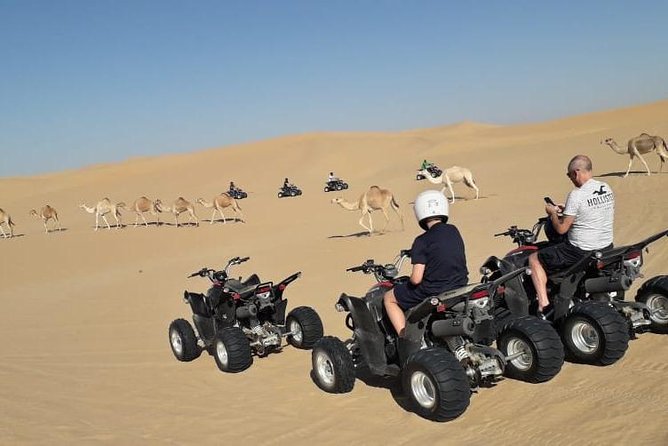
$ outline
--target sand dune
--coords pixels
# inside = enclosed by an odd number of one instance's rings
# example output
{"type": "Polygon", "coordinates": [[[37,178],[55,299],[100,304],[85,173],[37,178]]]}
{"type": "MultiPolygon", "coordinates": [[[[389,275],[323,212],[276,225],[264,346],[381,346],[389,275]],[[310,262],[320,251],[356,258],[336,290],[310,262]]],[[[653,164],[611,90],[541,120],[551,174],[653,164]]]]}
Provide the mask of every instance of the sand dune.
{"type": "MultiPolygon", "coordinates": [[[[623,360],[604,368],[567,363],[554,380],[537,386],[509,380],[473,395],[471,405],[461,418],[449,423],[430,423],[407,411],[389,389],[369,386],[359,380],[350,395],[329,395],[319,390],[310,380],[310,353],[287,347],[282,353],[256,360],[250,369],[240,374],[220,374],[209,355],[187,364],[174,360],[166,337],[170,320],[191,315],[181,299],[183,289],[206,290],[206,282],[185,276],[203,266],[218,267],[237,254],[252,258],[234,271],[241,276],[256,272],[268,280],[278,280],[298,270],[304,273],[286,292],[290,307],[310,304],[321,314],[327,335],[348,336],[342,317],[332,306],[342,291],[361,295],[372,284],[369,277],[344,272],[368,257],[387,262],[419,233],[409,202],[430,184],[415,181],[415,170],[425,157],[444,167],[456,164],[471,168],[482,193],[479,201],[462,183],[454,186],[458,200],[451,208],[451,218],[465,238],[471,281],[479,280],[478,267],[488,255],[508,252],[511,242],[491,236],[512,224],[530,226],[541,213],[544,194],[562,201],[571,186],[564,174],[567,161],[578,152],[592,156],[595,172],[611,185],[617,196],[615,243],[634,242],[667,227],[668,166],[662,175],[647,176],[637,160],[628,178],[621,178],[629,160],[598,144],[604,137],[615,137],[620,144],[642,131],[668,137],[668,100],[656,103],[535,124],[500,126],[471,123],[393,133],[322,133],[291,136],[248,144],[178,155],[135,159],[120,163],[31,177],[0,179],[0,206],[12,214],[19,237],[0,241],[1,337],[4,341],[0,377],[0,444],[154,444],[348,444],[668,444],[668,388],[662,385],[668,369],[668,337],[647,333],[632,342],[623,360]],[[178,228],[171,226],[93,231],[95,217],[76,208],[83,200],[89,205],[104,197],[130,203],[142,194],[168,202],[181,195],[193,202],[222,192],[231,179],[250,193],[240,204],[248,222],[178,228]],[[322,192],[327,173],[332,170],[351,184],[342,195],[352,201],[372,183],[394,191],[407,222],[404,232],[393,215],[386,234],[360,238],[359,215],[329,203],[336,194],[322,192]],[[28,217],[28,211],[47,203],[57,208],[65,231],[45,235],[41,221],[28,217]],[[305,190],[300,198],[278,200],[276,193],[285,176],[305,190]]],[[[651,245],[644,269],[646,277],[668,273],[668,239],[651,245]]],[[[653,171],[658,170],[658,156],[650,154],[645,157],[653,171]]],[[[208,220],[212,212],[196,205],[199,217],[208,220]]],[[[134,215],[125,212],[125,223],[134,223],[134,215]]],[[[377,227],[383,216],[373,215],[377,227]]]]}

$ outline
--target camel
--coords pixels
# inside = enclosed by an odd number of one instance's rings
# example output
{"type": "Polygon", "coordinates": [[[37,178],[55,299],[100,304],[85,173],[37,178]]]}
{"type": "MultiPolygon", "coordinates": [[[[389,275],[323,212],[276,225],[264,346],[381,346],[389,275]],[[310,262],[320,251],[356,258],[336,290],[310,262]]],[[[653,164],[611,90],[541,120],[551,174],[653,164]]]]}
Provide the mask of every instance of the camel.
{"type": "Polygon", "coordinates": [[[170,212],[174,214],[176,223],[176,227],[180,227],[179,226],[178,216],[182,213],[187,212],[189,216],[189,221],[194,219],[196,223],[196,226],[199,226],[199,220],[195,213],[193,204],[182,197],[178,197],[174,202],[172,206],[166,206],[162,204],[158,199],[157,204],[158,209],[162,212],[170,212]]]}
{"type": "Polygon", "coordinates": [[[662,173],[663,165],[668,159],[668,146],[663,138],[642,133],[638,136],[632,138],[628,141],[627,148],[623,149],[619,147],[613,138],[608,138],[601,142],[601,144],[606,144],[616,153],[623,155],[628,155],[630,158],[627,170],[623,177],[627,177],[629,173],[631,166],[635,156],[639,158],[645,166],[647,170],[647,176],[651,175],[650,169],[641,154],[649,153],[655,150],[661,161],[660,168],[658,173],[662,173]]]}
{"type": "Polygon", "coordinates": [[[234,212],[239,214],[241,222],[245,222],[240,208],[236,200],[227,193],[222,193],[214,198],[212,203],[207,201],[202,198],[198,198],[197,202],[206,208],[214,208],[210,224],[213,224],[214,222],[216,212],[219,212],[224,224],[227,223],[223,214],[223,209],[227,207],[231,207],[234,211],[234,212]]]}
{"type": "Polygon", "coordinates": [[[420,170],[419,173],[426,177],[428,181],[434,184],[442,184],[443,186],[440,192],[445,194],[446,187],[448,188],[452,196],[451,203],[454,203],[455,199],[455,195],[452,186],[453,183],[464,182],[468,187],[473,188],[476,192],[476,201],[479,197],[479,190],[474,181],[473,176],[470,170],[466,168],[457,166],[452,166],[451,168],[445,169],[441,175],[435,178],[426,170],[420,170]]]}
{"type": "Polygon", "coordinates": [[[359,224],[371,235],[373,231],[373,226],[371,213],[376,210],[381,210],[386,220],[385,225],[381,231],[383,233],[389,222],[388,209],[390,206],[398,215],[401,221],[402,231],[404,227],[403,217],[399,209],[399,206],[390,190],[382,189],[377,186],[371,186],[366,192],[361,195],[355,203],[347,202],[344,198],[340,197],[332,199],[332,203],[338,204],[345,209],[350,210],[359,210],[361,213],[359,224]],[[369,226],[364,225],[363,219],[368,214],[369,226]]]}
{"type": "Polygon", "coordinates": [[[12,220],[10,215],[2,209],[0,207],[0,232],[4,238],[13,238],[13,226],[15,226],[12,220]],[[2,228],[3,224],[7,225],[9,232],[9,237],[2,228]]]}
{"type": "Polygon", "coordinates": [[[116,230],[122,226],[120,210],[118,209],[125,208],[125,203],[121,202],[115,204],[105,197],[93,207],[89,207],[83,203],[78,206],[87,212],[92,214],[95,213],[96,221],[95,231],[97,231],[99,227],[99,217],[102,217],[107,226],[107,230],[111,228],[106,218],[106,214],[110,213],[116,220],[116,230]]]}
{"type": "Polygon", "coordinates": [[[143,196],[134,201],[134,202],[130,208],[136,215],[134,227],[137,227],[138,223],[138,219],[141,217],[143,221],[145,227],[148,227],[148,224],[144,216],[144,213],[149,212],[156,217],[156,224],[160,225],[160,215],[161,210],[159,206],[160,200],[152,201],[147,198],[148,197],[143,196]]]}
{"type": "Polygon", "coordinates": [[[55,208],[47,204],[42,207],[39,213],[33,208],[29,213],[29,215],[42,219],[45,229],[45,233],[49,233],[47,223],[50,219],[54,221],[54,231],[56,224],[60,232],[62,230],[61,226],[59,222],[58,214],[55,208]]]}

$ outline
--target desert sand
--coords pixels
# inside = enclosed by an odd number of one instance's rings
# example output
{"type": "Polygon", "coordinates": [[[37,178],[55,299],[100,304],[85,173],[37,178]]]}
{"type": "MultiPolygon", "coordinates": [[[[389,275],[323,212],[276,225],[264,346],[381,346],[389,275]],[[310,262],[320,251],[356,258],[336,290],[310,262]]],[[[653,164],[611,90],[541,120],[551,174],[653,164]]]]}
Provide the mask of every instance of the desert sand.
{"type": "MultiPolygon", "coordinates": [[[[451,207],[451,222],[458,226],[466,242],[470,281],[479,281],[478,266],[491,254],[501,255],[513,248],[509,240],[491,236],[513,224],[530,227],[543,212],[542,196],[549,195],[562,203],[572,186],[565,175],[568,159],[581,152],[592,157],[595,174],[610,184],[616,194],[615,244],[635,242],[668,227],[668,165],[662,175],[647,176],[637,159],[628,178],[622,178],[629,160],[599,143],[612,136],[621,144],[643,131],[668,138],[668,100],[634,107],[595,113],[535,124],[499,126],[467,122],[449,126],[392,133],[314,133],[176,155],[136,159],[46,175],[0,179],[0,206],[14,217],[16,238],[0,240],[0,337],[3,341],[0,369],[0,444],[9,444],[441,444],[629,444],[668,445],[668,336],[648,333],[631,342],[625,357],[610,367],[598,367],[568,363],[552,381],[537,385],[505,380],[472,396],[470,408],[458,419],[444,424],[427,421],[404,409],[401,396],[358,380],[351,394],[333,395],[320,391],[310,378],[311,353],[288,346],[279,354],[255,360],[251,368],[240,374],[222,374],[208,354],[188,364],[174,360],[166,333],[171,320],[191,315],[182,298],[183,290],[206,291],[207,280],[185,277],[203,266],[222,267],[233,256],[251,256],[251,260],[232,271],[235,276],[257,272],[264,280],[279,280],[298,270],[304,275],[287,289],[288,308],[309,304],[319,312],[327,334],[346,338],[349,333],[333,305],[341,292],[362,295],[372,284],[371,277],[344,271],[370,257],[386,263],[419,234],[410,203],[421,190],[438,187],[414,179],[417,166],[425,158],[445,168],[457,164],[471,169],[482,194],[479,200],[462,184],[454,185],[458,200],[451,207]],[[250,195],[239,202],[247,223],[207,224],[212,212],[195,204],[202,225],[177,228],[171,225],[93,231],[95,217],[77,208],[81,202],[91,205],[104,197],[128,203],[143,195],[169,203],[180,195],[194,203],[199,196],[211,201],[232,179],[250,195]],[[386,234],[367,237],[357,222],[359,215],[329,203],[338,193],[323,193],[324,181],[331,170],[351,184],[341,195],[352,201],[374,183],[394,191],[407,223],[404,232],[393,214],[386,234]],[[48,203],[58,209],[64,231],[45,234],[41,221],[28,216],[29,210],[48,203]],[[277,199],[278,188],[286,176],[305,191],[301,198],[277,199]]],[[[668,238],[651,245],[643,266],[646,277],[668,273],[668,238]]],[[[660,162],[654,153],[644,156],[654,173],[660,162]]],[[[642,280],[637,280],[626,298],[632,299],[642,280]]],[[[381,227],[382,214],[374,213],[374,226],[381,227]]],[[[124,223],[134,223],[134,214],[125,212],[124,223]]],[[[163,214],[162,220],[173,224],[173,216],[163,214]]]]}

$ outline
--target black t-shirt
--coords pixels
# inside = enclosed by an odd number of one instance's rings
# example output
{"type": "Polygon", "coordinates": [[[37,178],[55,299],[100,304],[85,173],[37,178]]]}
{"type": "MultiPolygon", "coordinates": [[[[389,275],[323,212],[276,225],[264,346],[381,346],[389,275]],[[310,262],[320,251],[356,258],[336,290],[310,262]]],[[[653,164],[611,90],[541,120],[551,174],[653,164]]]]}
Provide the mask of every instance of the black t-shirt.
{"type": "Polygon", "coordinates": [[[468,285],[468,273],[466,262],[464,242],[457,228],[450,224],[437,223],[424,233],[415,239],[411,249],[411,260],[413,264],[425,264],[425,269],[423,278],[416,290],[421,296],[430,296],[468,285]]]}

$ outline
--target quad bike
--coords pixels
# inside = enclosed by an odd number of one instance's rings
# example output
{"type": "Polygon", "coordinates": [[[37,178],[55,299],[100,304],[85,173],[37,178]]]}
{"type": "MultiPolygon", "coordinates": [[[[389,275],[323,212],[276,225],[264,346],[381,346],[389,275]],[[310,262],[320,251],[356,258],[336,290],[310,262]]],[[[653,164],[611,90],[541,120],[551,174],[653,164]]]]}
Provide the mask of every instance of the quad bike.
{"type": "Polygon", "coordinates": [[[337,178],[331,181],[326,182],[326,186],[324,188],[324,192],[337,191],[348,189],[348,184],[342,180],[337,178]]]}
{"type": "Polygon", "coordinates": [[[287,197],[292,197],[302,195],[302,191],[296,186],[291,184],[286,186],[282,186],[278,193],[278,198],[287,197]]]}
{"type": "Polygon", "coordinates": [[[184,291],[184,301],[191,306],[196,334],[188,320],[175,319],[169,326],[169,339],[173,354],[180,361],[191,361],[199,357],[203,349],[214,356],[218,368],[225,372],[240,372],[251,366],[253,360],[252,354],[262,357],[281,349],[284,336],[292,346],[302,349],[310,349],[323,335],[323,325],[318,315],[312,308],[304,306],[296,307],[285,316],[287,301],[283,296],[285,288],[300,276],[301,272],[293,274],[277,284],[270,282],[261,282],[257,275],[253,274],[244,281],[229,277],[229,267],[248,261],[249,257],[230,259],[223,271],[204,268],[189,275],[209,278],[213,284],[206,294],[184,291]]]}
{"type": "Polygon", "coordinates": [[[247,198],[248,194],[246,192],[239,188],[235,188],[233,189],[229,189],[226,193],[231,197],[238,200],[242,199],[247,198]]]}
{"type": "MultiPolygon", "coordinates": [[[[426,169],[431,175],[434,179],[442,175],[443,171],[438,167],[434,164],[430,164],[426,169]]],[[[423,174],[420,173],[422,169],[418,169],[418,173],[416,175],[416,180],[422,180],[426,178],[423,174]]]]}
{"type": "Polygon", "coordinates": [[[523,267],[491,282],[471,285],[429,298],[406,312],[405,337],[398,337],[384,309],[383,295],[396,284],[408,281],[407,277],[397,277],[400,267],[411,252],[403,250],[393,264],[380,265],[369,259],[361,265],[347,269],[375,275],[377,282],[362,299],[342,293],[335,307],[337,311],[348,312],[345,324],[353,332],[352,337],[344,342],[333,336],[323,337],[314,347],[312,353],[312,375],[319,388],[330,393],[344,393],[352,391],[357,376],[362,373],[377,377],[399,378],[413,408],[418,415],[434,421],[444,421],[456,418],[464,412],[469,404],[471,389],[482,385],[491,386],[504,375],[531,382],[547,381],[557,374],[563,363],[563,350],[558,336],[549,323],[530,316],[514,319],[499,330],[498,349],[489,346],[496,335],[491,306],[496,294],[503,291],[502,284],[523,272],[523,267]]]}
{"type": "MultiPolygon", "coordinates": [[[[553,310],[546,315],[559,331],[570,357],[576,361],[600,365],[612,364],[623,356],[628,346],[629,338],[648,329],[662,333],[668,333],[668,276],[658,276],[647,281],[640,289],[634,302],[624,301],[624,294],[636,277],[641,277],[642,251],[651,243],[668,234],[666,230],[635,244],[593,252],[565,270],[549,274],[547,288],[553,310]]],[[[480,267],[484,280],[490,280],[526,264],[530,254],[560,240],[547,218],[540,218],[530,231],[512,226],[505,231],[494,236],[509,236],[518,246],[501,259],[492,256],[480,267]],[[537,241],[543,227],[548,237],[547,241],[537,241]]],[[[503,301],[497,302],[497,316],[535,314],[537,310],[536,293],[530,278],[525,275],[507,283],[503,301]]]]}

